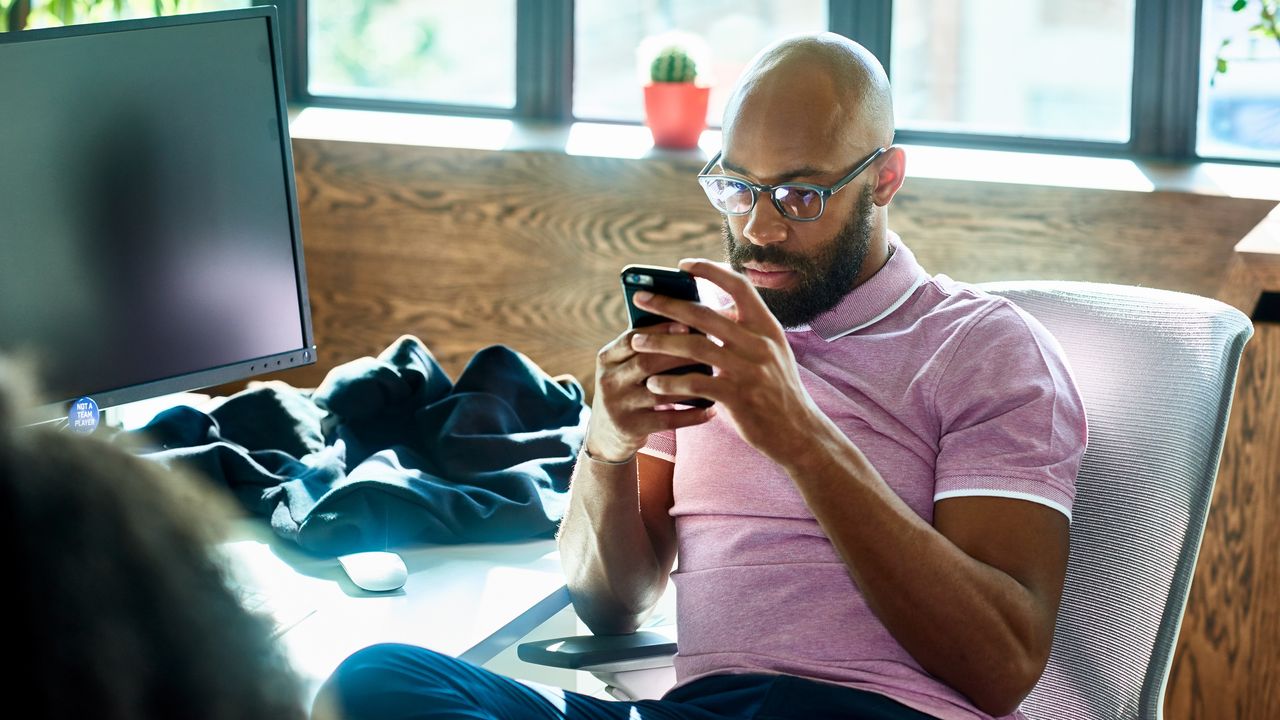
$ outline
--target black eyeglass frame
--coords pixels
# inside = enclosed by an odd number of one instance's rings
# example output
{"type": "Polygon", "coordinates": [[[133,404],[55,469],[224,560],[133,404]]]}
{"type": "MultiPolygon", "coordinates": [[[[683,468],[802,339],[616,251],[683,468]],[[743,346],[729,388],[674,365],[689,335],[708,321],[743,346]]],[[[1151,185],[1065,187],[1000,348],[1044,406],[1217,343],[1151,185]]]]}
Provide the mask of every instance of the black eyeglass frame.
{"type": "Polygon", "coordinates": [[[708,174],[709,170],[719,162],[722,156],[723,150],[717,152],[698,174],[697,178],[706,193],[709,189],[707,181],[727,180],[747,186],[751,191],[751,203],[746,210],[739,212],[729,212],[720,208],[712,200],[712,206],[725,215],[736,216],[747,215],[754,209],[760,193],[766,192],[774,206],[784,218],[797,222],[811,222],[820,219],[824,212],[827,199],[847,185],[863,172],[889,148],[880,147],[861,162],[848,174],[829,187],[803,182],[786,182],[775,185],[764,185],[750,182],[744,178],[722,174],[708,174]],[[785,210],[774,193],[777,189],[790,187],[807,189],[819,193],[820,203],[817,214],[810,218],[801,218],[793,216],[785,210]]]}

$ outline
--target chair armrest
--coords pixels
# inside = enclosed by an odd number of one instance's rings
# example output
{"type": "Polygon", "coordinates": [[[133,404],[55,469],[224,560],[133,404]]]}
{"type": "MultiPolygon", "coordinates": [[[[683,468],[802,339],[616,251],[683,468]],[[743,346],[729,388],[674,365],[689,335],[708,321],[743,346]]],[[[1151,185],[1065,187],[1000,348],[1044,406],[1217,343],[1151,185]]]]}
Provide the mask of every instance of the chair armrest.
{"type": "Polygon", "coordinates": [[[523,643],[518,646],[517,653],[521,660],[530,663],[577,670],[599,671],[607,669],[629,670],[670,665],[678,646],[675,640],[660,632],[648,630],[622,635],[595,635],[573,636],[523,643]]]}

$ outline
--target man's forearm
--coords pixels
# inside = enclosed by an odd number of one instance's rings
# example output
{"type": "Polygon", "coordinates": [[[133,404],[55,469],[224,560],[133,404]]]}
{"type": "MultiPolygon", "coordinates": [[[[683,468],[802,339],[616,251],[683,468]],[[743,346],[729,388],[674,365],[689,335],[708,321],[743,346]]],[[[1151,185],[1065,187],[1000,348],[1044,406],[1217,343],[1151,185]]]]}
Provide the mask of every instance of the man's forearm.
{"type": "Polygon", "coordinates": [[[970,697],[981,708],[998,716],[1011,712],[1035,683],[1047,658],[1050,638],[1041,631],[1044,608],[1041,600],[1008,574],[968,555],[908,507],[885,483],[863,454],[829,421],[799,462],[786,468],[821,527],[825,530],[873,612],[906,650],[927,670],[970,697]]]}
{"type": "Polygon", "coordinates": [[[561,559],[575,611],[593,632],[604,634],[626,633],[636,629],[661,596],[667,578],[644,524],[640,510],[636,460],[620,465],[595,462],[580,454],[572,479],[570,500],[558,537],[561,559]]]}

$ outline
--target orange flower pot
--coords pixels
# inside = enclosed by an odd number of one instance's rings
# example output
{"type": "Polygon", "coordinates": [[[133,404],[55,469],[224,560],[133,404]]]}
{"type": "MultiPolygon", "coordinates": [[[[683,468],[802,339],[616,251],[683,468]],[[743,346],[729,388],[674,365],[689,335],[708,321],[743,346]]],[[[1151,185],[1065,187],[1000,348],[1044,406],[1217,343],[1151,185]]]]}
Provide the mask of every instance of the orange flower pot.
{"type": "Polygon", "coordinates": [[[701,134],[706,127],[706,118],[710,88],[698,86],[693,83],[654,83],[644,87],[646,122],[651,131],[655,146],[674,149],[691,149],[696,147],[701,134]]]}

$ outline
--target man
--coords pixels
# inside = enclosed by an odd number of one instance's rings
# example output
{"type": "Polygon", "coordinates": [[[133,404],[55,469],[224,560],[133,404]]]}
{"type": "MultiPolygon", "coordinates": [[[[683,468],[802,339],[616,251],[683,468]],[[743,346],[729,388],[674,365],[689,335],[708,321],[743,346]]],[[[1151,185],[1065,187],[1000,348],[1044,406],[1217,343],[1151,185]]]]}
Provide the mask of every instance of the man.
{"type": "Polygon", "coordinates": [[[637,296],[638,304],[675,322],[622,334],[599,353],[593,413],[559,540],[575,610],[596,633],[624,633],[638,628],[673,576],[678,584],[678,686],[661,701],[613,705],[564,693],[550,702],[536,691],[406,649],[373,651],[330,684],[349,710],[392,710],[386,667],[395,667],[395,688],[422,713],[437,703],[444,717],[724,717],[987,718],[1013,715],[1046,666],[1064,576],[1074,480],[1087,437],[1083,409],[1058,345],[1040,325],[1009,303],[923,270],[887,224],[887,207],[904,180],[904,153],[894,145],[889,83],[874,56],[846,38],[826,34],[789,39],[762,51],[740,80],[725,111],[723,154],[699,178],[723,215],[729,269],[701,259],[680,266],[721,289],[709,307],[656,296],[637,296]],[[714,366],[713,376],[660,374],[692,360],[714,366]],[[709,409],[670,407],[670,399],[694,395],[715,401],[709,409]],[[468,703],[501,710],[466,715],[468,703]],[[426,675],[436,691],[421,690],[426,675]]]}

